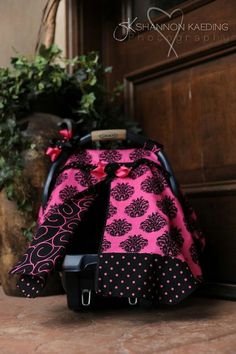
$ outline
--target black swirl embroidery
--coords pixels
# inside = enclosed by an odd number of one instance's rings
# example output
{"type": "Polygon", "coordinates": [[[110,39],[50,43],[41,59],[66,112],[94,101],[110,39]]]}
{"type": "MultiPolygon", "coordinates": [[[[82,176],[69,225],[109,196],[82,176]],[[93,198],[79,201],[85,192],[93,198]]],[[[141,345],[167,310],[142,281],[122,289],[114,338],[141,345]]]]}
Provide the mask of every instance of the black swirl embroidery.
{"type": "Polygon", "coordinates": [[[59,208],[59,204],[55,203],[56,204],[51,205],[48,211],[47,212],[46,217],[49,217],[53,214],[58,212],[59,208]]]}
{"type": "Polygon", "coordinates": [[[26,297],[34,297],[38,295],[40,291],[38,283],[43,289],[47,276],[54,268],[57,262],[64,257],[66,250],[66,246],[78,227],[80,221],[84,214],[88,209],[95,198],[91,196],[87,196],[82,199],[77,201],[69,200],[58,206],[58,211],[48,217],[45,217],[44,221],[38,228],[31,244],[20,262],[11,270],[11,274],[23,274],[23,278],[20,278],[18,285],[26,297]]]}

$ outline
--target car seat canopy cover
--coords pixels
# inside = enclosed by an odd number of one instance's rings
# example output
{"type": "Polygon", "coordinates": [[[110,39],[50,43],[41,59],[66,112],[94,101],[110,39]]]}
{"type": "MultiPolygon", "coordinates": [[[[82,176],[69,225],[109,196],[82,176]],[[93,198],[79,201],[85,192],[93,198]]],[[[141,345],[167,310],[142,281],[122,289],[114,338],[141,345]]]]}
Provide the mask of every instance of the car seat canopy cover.
{"type": "Polygon", "coordinates": [[[39,295],[45,284],[48,276],[63,259],[72,240],[85,236],[79,233],[81,220],[88,214],[102,185],[107,184],[109,191],[106,210],[103,215],[104,221],[103,235],[97,235],[101,240],[98,252],[97,275],[95,280],[96,293],[102,296],[129,297],[136,297],[156,300],[160,303],[169,304],[178,303],[196,289],[202,280],[202,273],[199,260],[205,242],[195,214],[185,197],[181,198],[181,203],[171,190],[168,173],[157,158],[158,147],[153,146],[152,149],[139,148],[108,150],[77,149],[67,160],[60,170],[55,181],[54,186],[46,206],[40,209],[37,228],[32,242],[25,254],[12,270],[11,274],[22,274],[17,285],[26,297],[35,297],[39,295]]]}

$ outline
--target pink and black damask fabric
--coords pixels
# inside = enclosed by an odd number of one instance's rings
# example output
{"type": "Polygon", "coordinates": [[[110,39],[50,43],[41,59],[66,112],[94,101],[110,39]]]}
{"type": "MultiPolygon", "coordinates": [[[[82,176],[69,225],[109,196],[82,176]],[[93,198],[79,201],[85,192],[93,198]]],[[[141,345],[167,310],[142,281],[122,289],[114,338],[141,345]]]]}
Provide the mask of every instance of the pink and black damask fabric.
{"type": "Polygon", "coordinates": [[[100,184],[108,183],[109,189],[109,195],[106,211],[102,216],[104,225],[102,234],[96,236],[100,239],[99,258],[97,267],[96,292],[102,296],[133,297],[147,298],[161,303],[170,304],[178,303],[196,289],[202,279],[202,273],[199,258],[204,246],[204,238],[198,225],[195,213],[187,203],[180,202],[173,193],[170,187],[167,174],[156,156],[157,148],[153,147],[151,151],[143,148],[120,150],[78,150],[70,157],[62,168],[57,178],[49,200],[45,208],[40,210],[38,228],[32,243],[20,262],[12,269],[11,274],[22,274],[18,285],[26,297],[34,297],[38,295],[44,286],[48,276],[63,259],[72,240],[84,237],[80,232],[81,221],[87,216],[89,221],[89,213],[98,193],[100,184]]]}

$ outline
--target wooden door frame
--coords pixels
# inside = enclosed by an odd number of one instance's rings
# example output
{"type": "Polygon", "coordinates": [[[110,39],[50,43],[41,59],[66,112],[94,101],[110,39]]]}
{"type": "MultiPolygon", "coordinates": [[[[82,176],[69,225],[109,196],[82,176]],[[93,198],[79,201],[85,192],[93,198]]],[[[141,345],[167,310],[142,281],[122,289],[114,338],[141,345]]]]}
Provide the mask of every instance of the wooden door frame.
{"type": "Polygon", "coordinates": [[[66,57],[71,58],[79,54],[79,36],[81,32],[79,28],[79,27],[81,23],[81,19],[79,18],[78,5],[78,1],[76,0],[66,0],[66,11],[65,15],[66,29],[66,57]]]}
{"type": "Polygon", "coordinates": [[[102,52],[102,6],[98,2],[94,2],[86,0],[66,0],[66,56],[69,58],[95,50],[102,52]]]}

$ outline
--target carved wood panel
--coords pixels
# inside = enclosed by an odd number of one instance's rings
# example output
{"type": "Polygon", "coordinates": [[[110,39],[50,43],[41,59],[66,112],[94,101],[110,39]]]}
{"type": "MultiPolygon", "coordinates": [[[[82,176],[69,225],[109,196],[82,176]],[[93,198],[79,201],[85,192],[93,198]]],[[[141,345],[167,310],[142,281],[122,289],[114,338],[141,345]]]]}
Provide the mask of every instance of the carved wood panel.
{"type": "Polygon", "coordinates": [[[184,17],[185,30],[179,33],[182,37],[174,43],[177,56],[173,52],[168,56],[169,43],[162,37],[170,35],[167,29],[162,29],[162,35],[156,30],[144,30],[137,32],[121,42],[114,39],[113,33],[116,26],[132,17],[132,0],[119,0],[115,1],[103,0],[97,3],[91,0],[78,0],[80,19],[78,52],[96,49],[100,50],[104,64],[113,66],[113,73],[107,81],[108,88],[113,87],[117,81],[125,81],[124,101],[127,113],[139,121],[147,135],[163,143],[179,180],[195,206],[207,238],[208,245],[206,249],[204,264],[206,278],[209,282],[221,284],[212,287],[211,293],[236,298],[236,282],[235,275],[236,243],[235,239],[236,227],[234,215],[236,211],[236,92],[236,0],[188,0],[177,6],[182,9],[168,17],[161,13],[153,19],[153,23],[171,25],[181,20],[181,10],[184,17]],[[206,23],[212,24],[212,29],[206,30],[206,23]],[[226,31],[219,29],[223,23],[226,27],[226,31]],[[204,25],[193,28],[191,24],[204,25]]]}
{"type": "MultiPolygon", "coordinates": [[[[166,149],[181,182],[186,184],[200,182],[234,179],[236,175],[236,118],[235,114],[236,106],[236,93],[235,89],[236,77],[236,53],[221,57],[218,50],[210,61],[208,57],[199,59],[199,63],[186,62],[182,67],[177,65],[169,65],[168,73],[164,72],[158,67],[154,71],[144,70],[126,77],[127,93],[129,98],[131,114],[138,120],[148,136],[163,143],[166,149]]],[[[232,52],[236,49],[232,47],[232,52]]]]}

